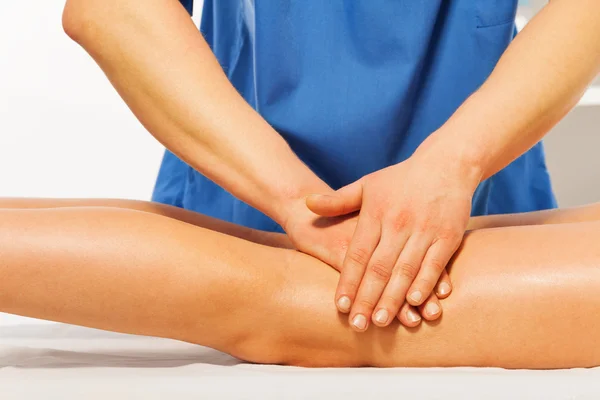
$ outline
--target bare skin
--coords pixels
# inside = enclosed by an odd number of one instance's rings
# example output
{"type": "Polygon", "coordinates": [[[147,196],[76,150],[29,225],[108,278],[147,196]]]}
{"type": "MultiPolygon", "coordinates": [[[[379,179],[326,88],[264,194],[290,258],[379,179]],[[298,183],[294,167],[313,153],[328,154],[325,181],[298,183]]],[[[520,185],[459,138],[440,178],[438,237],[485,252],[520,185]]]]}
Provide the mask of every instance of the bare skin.
{"type": "Polygon", "coordinates": [[[316,366],[494,366],[510,368],[556,368],[600,366],[600,347],[595,345],[600,327],[592,317],[600,307],[600,249],[597,245],[600,235],[600,206],[520,215],[472,219],[469,231],[449,270],[454,285],[454,295],[442,301],[444,314],[437,322],[423,322],[418,328],[407,328],[396,322],[386,328],[372,328],[361,334],[353,332],[330,300],[340,274],[313,257],[288,249],[270,247],[242,239],[236,228],[183,210],[167,215],[170,208],[143,202],[66,200],[0,200],[0,311],[127,333],[174,338],[213,347],[252,362],[316,366]],[[200,227],[205,223],[218,230],[229,229],[226,234],[200,227]],[[479,227],[511,225],[530,225],[483,229],[479,227]]]}
{"type": "Polygon", "coordinates": [[[311,193],[333,194],[331,188],[304,165],[277,131],[243,99],[228,79],[208,45],[177,0],[147,0],[141,8],[139,0],[67,0],[62,22],[66,33],[89,53],[142,124],[163,144],[191,166],[240,199],[269,215],[283,227],[297,248],[343,271],[335,299],[341,312],[348,312],[356,331],[366,330],[373,314],[373,324],[387,325],[405,300],[416,306],[438,298],[429,295],[440,277],[449,289],[436,292],[441,298],[449,294],[450,282],[443,268],[460,243],[467,223],[472,194],[481,180],[494,174],[535,144],[571,109],[600,70],[600,42],[597,28],[600,21],[600,3],[595,0],[554,0],[537,15],[508,47],[486,82],[461,105],[451,118],[425,140],[409,160],[363,177],[352,186],[359,195],[347,197],[333,207],[316,207],[319,201],[312,201],[312,211],[322,215],[342,215],[346,208],[363,210],[360,225],[315,229],[315,215],[306,209],[304,198],[311,193]],[[380,311],[388,317],[378,318],[380,311]],[[391,183],[404,182],[400,187],[391,183]]]}

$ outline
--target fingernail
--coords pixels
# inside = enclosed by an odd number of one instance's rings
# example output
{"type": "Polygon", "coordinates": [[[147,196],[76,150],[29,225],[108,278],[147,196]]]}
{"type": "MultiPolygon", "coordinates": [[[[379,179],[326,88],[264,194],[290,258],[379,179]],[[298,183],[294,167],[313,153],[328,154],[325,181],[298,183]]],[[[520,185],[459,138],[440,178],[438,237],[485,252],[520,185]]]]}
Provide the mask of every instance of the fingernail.
{"type": "Polygon", "coordinates": [[[415,291],[410,295],[411,300],[412,300],[417,303],[419,303],[420,302],[422,298],[422,294],[419,290],[415,291]]]}
{"type": "Polygon", "coordinates": [[[388,321],[389,315],[388,311],[384,309],[380,309],[375,315],[375,319],[378,323],[383,324],[384,324],[388,321]]]}
{"type": "Polygon", "coordinates": [[[421,318],[419,314],[409,309],[406,313],[407,317],[407,319],[411,322],[417,322],[421,320],[421,318]]]}
{"type": "Polygon", "coordinates": [[[366,324],[367,322],[365,316],[361,314],[359,314],[354,317],[353,322],[352,322],[355,327],[360,330],[364,330],[366,328],[366,324]]]}
{"type": "Polygon", "coordinates": [[[439,284],[438,289],[438,294],[443,295],[445,295],[449,293],[450,291],[450,286],[448,283],[444,282],[443,282],[439,284]]]}
{"type": "Polygon", "coordinates": [[[339,309],[344,312],[348,312],[350,310],[351,306],[351,301],[349,297],[347,296],[343,296],[339,298],[337,304],[339,309]]]}
{"type": "Polygon", "coordinates": [[[440,307],[435,303],[429,303],[426,307],[425,309],[427,313],[427,314],[432,316],[437,314],[440,310],[440,307]]]}

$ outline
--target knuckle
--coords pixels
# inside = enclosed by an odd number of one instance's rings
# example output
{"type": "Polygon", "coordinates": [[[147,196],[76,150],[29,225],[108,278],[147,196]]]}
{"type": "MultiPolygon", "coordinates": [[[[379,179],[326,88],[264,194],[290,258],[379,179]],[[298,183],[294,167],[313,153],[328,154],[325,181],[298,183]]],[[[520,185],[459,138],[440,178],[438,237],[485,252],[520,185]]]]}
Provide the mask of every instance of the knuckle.
{"type": "Polygon", "coordinates": [[[347,280],[340,285],[340,290],[338,291],[342,294],[350,295],[351,296],[355,294],[358,290],[359,286],[359,281],[349,280],[347,280]]]}
{"type": "Polygon", "coordinates": [[[388,306],[388,308],[399,308],[404,298],[404,296],[385,295],[383,296],[382,296],[380,300],[380,304],[383,306],[384,305],[388,306]]]}
{"type": "Polygon", "coordinates": [[[459,240],[462,236],[464,232],[461,232],[461,230],[453,228],[443,228],[438,231],[437,236],[437,240],[441,240],[454,241],[459,240]]]}
{"type": "Polygon", "coordinates": [[[440,258],[432,257],[428,262],[428,267],[439,273],[440,273],[444,270],[446,266],[446,262],[440,258]]]}
{"type": "Polygon", "coordinates": [[[357,300],[357,305],[361,308],[359,309],[364,309],[371,310],[375,308],[376,302],[371,299],[367,298],[361,298],[357,300]]]}
{"type": "Polygon", "coordinates": [[[431,281],[427,279],[423,278],[424,279],[419,279],[415,282],[414,287],[420,289],[423,293],[425,297],[423,304],[426,304],[431,301],[431,299],[427,297],[431,294],[432,289],[436,282],[435,280],[431,281]]]}
{"type": "Polygon", "coordinates": [[[387,281],[390,279],[391,275],[391,268],[386,265],[385,263],[378,261],[373,263],[369,266],[369,270],[371,274],[377,278],[382,280],[387,281]]]}
{"type": "Polygon", "coordinates": [[[392,224],[392,228],[395,232],[399,232],[405,229],[409,224],[411,219],[411,215],[410,212],[406,211],[402,211],[393,219],[392,224]]]}
{"type": "Polygon", "coordinates": [[[417,230],[421,233],[430,232],[428,231],[434,230],[436,229],[437,225],[435,221],[432,217],[427,217],[422,220],[421,220],[417,226],[417,230]]]}
{"type": "Polygon", "coordinates": [[[414,263],[410,261],[400,261],[398,265],[396,270],[398,275],[401,277],[405,278],[414,279],[419,269],[419,267],[414,263]]]}
{"type": "Polygon", "coordinates": [[[380,209],[381,208],[385,208],[386,205],[390,203],[390,199],[388,193],[384,192],[380,190],[372,190],[374,191],[369,191],[369,196],[372,201],[373,206],[374,205],[378,205],[380,209]]]}
{"type": "Polygon", "coordinates": [[[378,206],[372,206],[367,215],[369,219],[376,221],[383,219],[384,214],[385,210],[385,207],[381,205],[376,205],[378,206]]]}
{"type": "Polygon", "coordinates": [[[348,259],[352,264],[360,266],[364,266],[368,263],[369,259],[369,252],[364,249],[359,247],[348,252],[348,256],[347,254],[348,259]]]}

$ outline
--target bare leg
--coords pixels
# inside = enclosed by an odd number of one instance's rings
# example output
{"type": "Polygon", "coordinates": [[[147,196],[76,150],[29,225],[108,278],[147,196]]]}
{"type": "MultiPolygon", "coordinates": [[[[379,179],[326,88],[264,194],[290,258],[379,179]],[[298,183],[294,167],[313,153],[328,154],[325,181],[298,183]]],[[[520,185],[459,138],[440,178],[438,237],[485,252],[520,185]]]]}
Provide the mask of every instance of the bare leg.
{"type": "Polygon", "coordinates": [[[520,226],[529,225],[543,225],[582,222],[586,222],[600,220],[600,203],[586,205],[577,207],[559,209],[555,209],[523,213],[482,216],[471,218],[468,228],[469,230],[482,229],[494,227],[520,226]]]}
{"type": "Polygon", "coordinates": [[[274,247],[293,248],[290,240],[283,234],[261,231],[230,223],[192,211],[160,203],[136,200],[118,199],[63,199],[41,198],[0,198],[0,209],[32,209],[55,208],[90,207],[108,207],[142,211],[164,216],[201,227],[254,242],[274,247]]]}
{"type": "Polygon", "coordinates": [[[282,250],[259,245],[156,214],[112,207],[61,207],[50,209],[0,209],[0,311],[116,331],[166,337],[196,342],[235,354],[237,348],[252,342],[248,317],[262,314],[261,304],[269,304],[270,293],[263,293],[257,285],[263,281],[276,285],[284,270],[270,267],[266,260],[285,264],[287,257],[282,250]],[[242,304],[245,299],[252,299],[254,303],[242,304]]]}
{"type": "MultiPolygon", "coordinates": [[[[159,203],[135,200],[117,199],[61,199],[39,198],[0,198],[0,209],[12,208],[27,209],[53,208],[88,207],[111,207],[142,211],[164,216],[175,219],[208,229],[273,247],[293,248],[291,242],[285,235],[276,233],[259,231],[219,220],[191,211],[159,203]]],[[[482,216],[471,218],[468,229],[473,230],[499,227],[586,222],[600,220],[600,203],[564,209],[556,209],[524,213],[482,216]]]]}
{"type": "Polygon", "coordinates": [[[330,299],[338,278],[337,272],[311,257],[293,251],[266,247],[153,214],[119,209],[82,207],[47,210],[0,210],[0,311],[124,332],[169,337],[210,346],[251,361],[317,366],[434,366],[467,365],[519,368],[556,368],[600,365],[600,346],[596,345],[600,324],[594,317],[600,308],[600,248],[600,222],[487,229],[469,233],[450,270],[456,291],[444,303],[443,319],[411,330],[396,324],[387,329],[371,329],[365,334],[354,333],[337,313],[330,299]]]}
{"type": "MultiPolygon", "coordinates": [[[[246,239],[256,233],[257,231],[209,217],[199,213],[160,203],[136,200],[118,199],[63,199],[41,198],[0,198],[0,209],[5,208],[33,209],[44,208],[87,207],[111,207],[143,211],[165,216],[230,235],[246,239]]],[[[503,214],[472,217],[467,229],[472,230],[499,227],[531,225],[540,225],[581,222],[600,220],[600,202],[577,207],[512,214],[503,214]]],[[[274,236],[280,236],[275,240],[278,244],[274,247],[280,247],[281,234],[275,234],[267,240],[272,241],[274,236]]],[[[284,248],[292,246],[287,239],[284,248]]]]}

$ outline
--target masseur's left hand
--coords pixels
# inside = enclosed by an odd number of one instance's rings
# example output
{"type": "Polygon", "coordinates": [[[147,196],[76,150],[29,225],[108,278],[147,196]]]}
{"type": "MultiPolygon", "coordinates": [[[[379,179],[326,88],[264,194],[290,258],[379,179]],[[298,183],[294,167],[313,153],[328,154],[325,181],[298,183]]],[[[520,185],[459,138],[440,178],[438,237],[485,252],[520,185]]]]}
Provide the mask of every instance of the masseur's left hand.
{"type": "Polygon", "coordinates": [[[361,208],[358,224],[346,257],[336,299],[348,298],[352,305],[350,317],[360,331],[367,328],[370,315],[375,310],[373,321],[383,326],[388,323],[408,292],[408,303],[419,304],[426,299],[442,270],[459,244],[467,223],[472,195],[478,183],[498,172],[537,143],[577,102],[587,87],[600,72],[600,2],[596,0],[553,0],[527,24],[503,54],[489,77],[456,111],[437,132],[428,138],[408,161],[372,174],[328,197],[309,197],[306,204],[319,215],[339,215],[361,208]],[[385,312],[378,313],[381,308],[388,312],[387,322],[385,312]]]}
{"type": "Polygon", "coordinates": [[[350,323],[356,331],[364,331],[368,328],[370,319],[378,326],[386,326],[391,323],[405,301],[414,306],[427,305],[420,310],[424,318],[434,320],[442,314],[439,302],[427,302],[437,284],[437,295],[442,298],[449,295],[451,288],[445,267],[461,243],[470,215],[472,196],[482,176],[477,169],[460,161],[456,154],[450,154],[448,150],[426,141],[409,160],[373,173],[339,190],[333,194],[308,196],[307,206],[317,214],[330,217],[346,214],[360,209],[359,220],[345,258],[336,294],[336,302],[340,311],[349,313],[350,323]]]}

